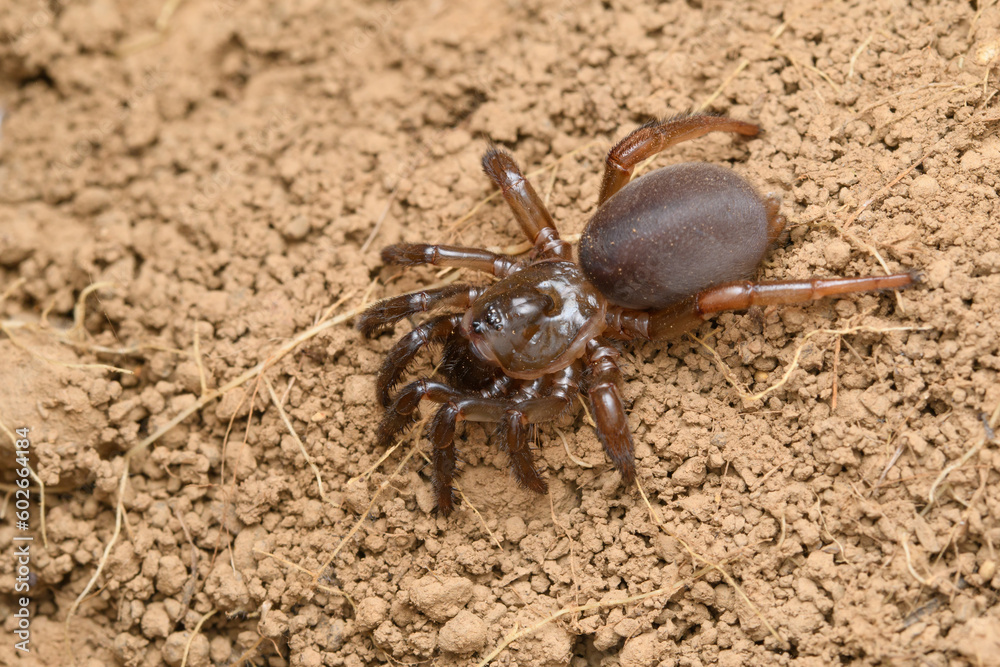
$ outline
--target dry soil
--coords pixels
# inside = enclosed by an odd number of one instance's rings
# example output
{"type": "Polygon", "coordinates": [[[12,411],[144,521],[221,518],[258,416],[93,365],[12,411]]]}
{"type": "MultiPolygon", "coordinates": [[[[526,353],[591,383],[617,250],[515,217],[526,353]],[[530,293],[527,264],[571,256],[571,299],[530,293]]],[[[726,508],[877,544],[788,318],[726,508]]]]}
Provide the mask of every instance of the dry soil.
{"type": "Polygon", "coordinates": [[[237,0],[25,0],[0,7],[0,431],[0,618],[0,663],[7,665],[282,665],[567,665],[1000,665],[1000,448],[992,438],[1000,407],[1000,10],[992,0],[808,2],[471,1],[350,2],[237,0]],[[351,313],[376,298],[470,275],[383,269],[377,249],[400,240],[506,247],[522,242],[478,165],[489,139],[508,147],[532,177],[565,235],[579,234],[594,208],[606,150],[639,122],[687,109],[703,109],[757,122],[765,132],[750,141],[715,135],[680,145],[648,167],[698,159],[730,166],[764,191],[781,194],[791,236],[760,271],[764,280],[921,269],[925,282],[913,290],[720,316],[681,341],[623,346],[624,394],[634,434],[641,492],[621,483],[582,412],[540,430],[537,454],[552,491],[546,498],[518,489],[481,426],[460,428],[462,508],[446,520],[434,512],[422,441],[407,440],[391,452],[374,448],[374,375],[387,349],[410,325],[368,342],[351,329],[351,313]],[[31,465],[46,490],[43,535],[37,483],[32,488],[31,653],[15,650],[14,448],[8,431],[30,427],[31,465]]]}

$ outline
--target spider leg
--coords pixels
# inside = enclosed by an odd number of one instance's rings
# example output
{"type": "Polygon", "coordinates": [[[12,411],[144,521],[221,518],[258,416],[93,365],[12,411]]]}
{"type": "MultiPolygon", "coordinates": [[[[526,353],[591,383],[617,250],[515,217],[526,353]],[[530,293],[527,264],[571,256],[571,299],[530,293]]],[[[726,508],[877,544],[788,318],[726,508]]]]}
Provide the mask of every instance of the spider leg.
{"type": "Polygon", "coordinates": [[[440,407],[428,426],[426,435],[433,445],[432,457],[433,483],[439,511],[446,517],[452,512],[455,502],[452,484],[456,468],[456,450],[454,444],[454,434],[460,410],[454,403],[446,403],[440,407]]]}
{"type": "Polygon", "coordinates": [[[572,260],[572,247],[560,238],[552,218],[543,202],[529,182],[523,175],[515,161],[509,154],[495,147],[490,147],[483,156],[483,167],[485,172],[500,189],[502,194],[518,221],[524,233],[543,257],[554,257],[565,260],[572,260]]]}
{"type": "Polygon", "coordinates": [[[767,234],[769,246],[774,246],[785,231],[787,220],[780,212],[781,197],[775,194],[771,194],[764,198],[764,202],[767,220],[767,234]]]}
{"type": "Polygon", "coordinates": [[[538,471],[534,464],[534,458],[529,447],[529,442],[533,439],[535,432],[535,425],[528,423],[522,413],[512,409],[503,415],[493,435],[498,440],[501,447],[508,455],[510,470],[518,484],[522,487],[538,493],[545,493],[549,490],[547,484],[538,471]]]}
{"type": "Polygon", "coordinates": [[[455,428],[459,420],[499,423],[496,434],[500,436],[502,446],[508,453],[512,472],[520,485],[536,492],[545,492],[548,486],[536,470],[528,444],[536,423],[553,420],[571,406],[578,392],[578,379],[582,371],[582,364],[578,363],[564,370],[522,386],[513,398],[479,395],[454,389],[442,383],[425,379],[417,380],[402,389],[389,408],[378,429],[377,442],[382,447],[417,421],[419,402],[424,398],[441,404],[428,425],[426,435],[433,445],[432,461],[434,485],[438,507],[446,517],[454,508],[452,484],[456,470],[455,428]]]}
{"type": "Polygon", "coordinates": [[[469,307],[485,289],[465,284],[457,284],[434,289],[414,292],[382,300],[371,306],[360,315],[356,323],[356,328],[369,338],[376,336],[406,317],[444,307],[455,307],[463,310],[469,307]]]}
{"type": "Polygon", "coordinates": [[[906,288],[920,281],[918,272],[879,276],[812,278],[800,280],[762,282],[738,281],[715,286],[664,309],[650,312],[614,307],[608,309],[608,327],[606,335],[622,339],[642,338],[648,340],[660,340],[674,337],[694,328],[713,315],[723,311],[747,309],[751,306],[759,306],[801,303],[832,296],[861,292],[906,288]]]}
{"type": "Polygon", "coordinates": [[[391,402],[390,393],[420,350],[433,343],[444,344],[461,321],[462,315],[453,314],[436,317],[421,324],[397,341],[385,357],[376,377],[376,390],[380,403],[387,408],[391,402]]]}
{"type": "Polygon", "coordinates": [[[533,437],[536,423],[554,420],[567,409],[571,407],[579,391],[578,384],[583,364],[577,363],[553,376],[547,376],[525,386],[521,392],[522,400],[516,400],[515,405],[504,414],[495,433],[509,458],[511,472],[520,486],[539,493],[548,492],[547,484],[537,471],[528,443],[533,437]]]}
{"type": "Polygon", "coordinates": [[[424,378],[415,381],[407,385],[400,391],[387,408],[384,416],[376,432],[376,445],[380,447],[387,446],[395,436],[406,431],[418,420],[419,414],[418,408],[420,401],[424,398],[440,403],[458,402],[463,397],[462,393],[442,383],[424,378]]]}
{"type": "Polygon", "coordinates": [[[426,435],[433,445],[432,461],[434,485],[438,508],[447,517],[454,508],[452,484],[456,468],[456,452],[454,444],[454,435],[457,422],[462,419],[477,421],[500,421],[510,402],[500,398],[485,398],[458,391],[442,383],[424,379],[420,379],[404,387],[388,409],[378,430],[376,439],[379,446],[386,446],[394,436],[404,431],[417,421],[419,402],[424,398],[442,404],[428,425],[426,435]]]}
{"type": "Polygon", "coordinates": [[[608,154],[598,204],[602,204],[630,181],[634,169],[640,162],[681,142],[699,137],[714,131],[733,132],[747,136],[756,136],[760,129],[755,125],[721,116],[701,114],[685,114],[658,121],[652,121],[636,129],[615,145],[608,154]]]}
{"type": "Polygon", "coordinates": [[[507,276],[518,268],[517,262],[510,257],[481,249],[457,246],[422,244],[398,244],[385,247],[382,251],[383,263],[404,266],[414,266],[428,264],[438,266],[468,268],[488,273],[500,278],[507,276]]]}
{"type": "Polygon", "coordinates": [[[602,445],[627,485],[635,479],[634,447],[624,407],[617,387],[621,382],[621,375],[615,360],[619,353],[601,338],[596,338],[588,343],[588,375],[586,385],[596,424],[596,430],[602,445]]]}

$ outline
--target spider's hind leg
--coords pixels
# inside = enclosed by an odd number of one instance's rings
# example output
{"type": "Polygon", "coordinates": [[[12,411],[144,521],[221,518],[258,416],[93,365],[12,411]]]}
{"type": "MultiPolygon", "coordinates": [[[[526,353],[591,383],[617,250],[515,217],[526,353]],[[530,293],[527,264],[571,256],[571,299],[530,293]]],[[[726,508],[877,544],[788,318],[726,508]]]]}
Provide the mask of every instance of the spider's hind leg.
{"type": "Polygon", "coordinates": [[[683,114],[668,119],[647,123],[632,132],[615,145],[607,155],[605,169],[598,201],[598,205],[602,204],[629,182],[636,167],[644,160],[681,142],[694,139],[710,132],[719,131],[731,132],[747,136],[756,136],[760,129],[755,125],[726,117],[706,114],[683,114]]]}

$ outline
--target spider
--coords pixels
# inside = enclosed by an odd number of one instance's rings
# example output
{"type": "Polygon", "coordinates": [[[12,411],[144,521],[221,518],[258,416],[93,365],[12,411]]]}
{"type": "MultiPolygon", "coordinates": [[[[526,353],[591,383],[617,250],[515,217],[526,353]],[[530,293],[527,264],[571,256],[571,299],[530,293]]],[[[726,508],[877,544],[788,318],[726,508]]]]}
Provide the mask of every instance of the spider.
{"type": "Polygon", "coordinates": [[[422,399],[439,404],[425,431],[433,446],[432,466],[437,508],[446,517],[455,507],[452,485],[456,470],[455,425],[462,420],[497,424],[492,437],[507,454],[514,479],[523,487],[543,494],[548,490],[529,449],[536,427],[572,409],[581,391],[589,400],[600,442],[626,484],[635,478],[633,442],[618,387],[621,381],[614,341],[669,339],[690,330],[716,313],[762,305],[798,303],[841,294],[908,287],[918,279],[916,274],[762,282],[748,280],[785,227],[777,196],[761,198],[750,184],[729,169],[706,163],[685,163],[658,169],[631,181],[638,163],[680,142],[719,130],[752,137],[760,131],[756,125],[717,115],[687,114],[645,124],[625,137],[608,153],[596,211],[579,241],[579,263],[573,262],[571,245],[561,239],[544,204],[508,152],[490,146],[483,158],[484,173],[496,184],[534,249],[524,261],[478,248],[408,243],[388,246],[381,251],[384,264],[469,268],[491,274],[499,280],[489,285],[459,284],[397,296],[374,304],[360,316],[356,327],[369,338],[409,316],[445,310],[416,326],[391,348],[376,376],[376,393],[386,411],[377,431],[376,442],[382,447],[417,422],[422,399]],[[423,377],[392,393],[421,349],[436,344],[444,347],[437,378],[423,377]]]}

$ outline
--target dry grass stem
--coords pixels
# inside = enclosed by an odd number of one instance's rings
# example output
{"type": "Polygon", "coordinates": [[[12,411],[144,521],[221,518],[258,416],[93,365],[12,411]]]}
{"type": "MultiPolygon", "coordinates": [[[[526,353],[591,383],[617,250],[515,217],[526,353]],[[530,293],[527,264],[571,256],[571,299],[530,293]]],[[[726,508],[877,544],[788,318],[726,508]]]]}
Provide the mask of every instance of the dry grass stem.
{"type": "Polygon", "coordinates": [[[861,54],[871,43],[877,33],[873,31],[857,48],[853,53],[850,59],[848,72],[844,81],[849,81],[853,76],[856,63],[861,54]]]}
{"type": "Polygon", "coordinates": [[[684,540],[668,529],[655,509],[651,504],[637,477],[635,484],[653,521],[664,533],[681,544],[692,558],[693,562],[699,562],[705,564],[707,569],[718,571],[732,588],[738,593],[748,607],[761,621],[775,640],[782,645],[787,645],[786,641],[779,635],[774,627],[763,615],[758,608],[749,598],[732,576],[718,563],[714,562],[699,554],[684,540]]]}
{"type": "Polygon", "coordinates": [[[838,383],[839,363],[841,348],[841,343],[842,337],[838,335],[835,342],[833,365],[832,376],[831,402],[830,405],[831,411],[835,411],[837,406],[838,390],[838,383]]]}
{"type": "Polygon", "coordinates": [[[90,294],[100,289],[116,287],[116,283],[108,281],[93,283],[89,285],[80,292],[74,307],[74,324],[67,333],[72,336],[77,336],[82,339],[86,336],[85,324],[86,314],[86,301],[90,294]]]}
{"type": "Polygon", "coordinates": [[[908,544],[909,539],[909,535],[903,535],[899,538],[899,542],[904,550],[907,568],[913,578],[917,580],[921,585],[925,586],[929,585],[926,579],[917,573],[917,572],[913,565],[911,555],[908,544]]]}
{"type": "Polygon", "coordinates": [[[265,386],[271,398],[273,404],[276,408],[281,419],[298,446],[303,456],[315,475],[318,486],[318,493],[325,504],[329,502],[326,496],[320,470],[308,453],[304,444],[291,423],[283,407],[282,402],[277,396],[270,381],[265,375],[260,375],[263,379],[265,386]]]}
{"type": "Polygon", "coordinates": [[[194,639],[199,633],[203,624],[210,618],[217,613],[218,609],[212,609],[212,610],[201,616],[194,629],[191,631],[185,646],[180,667],[186,667],[189,653],[191,645],[194,639]]]}
{"type": "Polygon", "coordinates": [[[595,466],[577,457],[570,450],[567,439],[561,429],[557,427],[553,427],[557,434],[561,439],[568,458],[576,465],[582,468],[589,469],[593,468],[595,466]]]}
{"type": "Polygon", "coordinates": [[[68,647],[69,637],[69,625],[78,608],[98,579],[120,534],[123,521],[124,509],[123,500],[125,488],[128,480],[129,467],[126,461],[122,472],[118,490],[118,497],[116,505],[116,515],[115,528],[93,575],[71,606],[64,622],[64,639],[68,647]]]}
{"type": "Polygon", "coordinates": [[[5,301],[16,291],[27,282],[26,278],[20,277],[13,281],[0,295],[0,303],[5,301]]]}
{"type": "MultiPolygon", "coordinates": [[[[454,487],[460,497],[476,515],[493,542],[502,553],[504,550],[502,544],[487,524],[485,519],[477,508],[467,497],[459,485],[455,482],[453,482],[454,487]]],[[[424,456],[425,460],[429,461],[426,456],[424,456]]]]}
{"type": "MultiPolygon", "coordinates": [[[[993,438],[984,428],[984,432],[977,442],[965,452],[961,458],[944,469],[933,482],[928,493],[929,504],[933,505],[936,500],[935,494],[938,487],[953,471],[963,466],[984,447],[986,443],[993,438]]],[[[998,403],[989,420],[988,425],[990,430],[996,430],[1000,419],[1000,403],[998,403]]]]}
{"type": "Polygon", "coordinates": [[[522,629],[515,627],[487,656],[477,663],[477,667],[485,667],[513,642],[531,634],[564,616],[597,609],[620,606],[663,595],[673,595],[681,590],[690,583],[702,577],[714,568],[707,566],[694,573],[686,580],[671,586],[625,598],[591,603],[577,606],[566,607],[532,625],[522,629]]]}
{"type": "Polygon", "coordinates": [[[70,623],[78,608],[98,579],[107,561],[109,555],[120,534],[124,518],[123,496],[129,473],[129,466],[132,458],[143,451],[192,414],[227,392],[258,376],[298,346],[329,328],[344,323],[363,310],[359,307],[335,317],[323,321],[298,335],[278,348],[274,354],[225,385],[202,396],[191,406],[181,412],[142,441],[131,448],[123,455],[124,465],[119,486],[115,528],[99,562],[96,571],[69,610],[64,625],[64,639],[68,641],[70,623]]]}
{"type": "Polygon", "coordinates": [[[125,42],[116,52],[117,57],[124,59],[129,56],[159,44],[164,40],[169,29],[172,18],[184,0],[166,0],[159,13],[155,22],[153,31],[143,33],[125,42]]]}
{"type": "Polygon", "coordinates": [[[375,470],[377,470],[386,459],[401,446],[402,441],[398,441],[388,448],[386,450],[378,459],[375,463],[359,475],[351,478],[346,482],[345,486],[348,486],[361,480],[367,480],[375,470]]]}
{"type": "Polygon", "coordinates": [[[800,358],[810,338],[820,334],[844,335],[862,332],[881,333],[887,333],[897,331],[917,331],[928,330],[928,327],[876,327],[863,325],[842,329],[820,329],[812,331],[803,336],[800,344],[796,349],[791,360],[781,378],[773,385],[755,394],[748,393],[744,387],[732,376],[728,367],[723,361],[714,348],[692,334],[688,334],[706,349],[712,356],[726,380],[736,389],[741,398],[746,401],[755,401],[761,399],[785,385],[794,371],[798,368],[800,358]]]}
{"type": "Polygon", "coordinates": [[[199,375],[200,391],[200,395],[203,396],[207,393],[207,380],[206,373],[200,351],[200,336],[196,325],[195,324],[193,338],[193,356],[199,375]]]}
{"type": "Polygon", "coordinates": [[[304,342],[316,336],[325,330],[344,323],[359,314],[364,308],[357,307],[338,316],[325,320],[301,333],[285,343],[266,359],[223,386],[209,392],[158,429],[152,434],[126,452],[126,458],[130,459],[154,443],[188,417],[227,392],[240,386],[250,380],[254,379],[304,342]]]}
{"type": "MultiPolygon", "coordinates": [[[[726,87],[730,84],[750,65],[750,60],[743,58],[731,74],[724,79],[720,84],[702,103],[695,107],[695,111],[702,111],[710,106],[724,91],[726,87]]],[[[775,38],[773,38],[771,43],[773,44],[775,38]]]]}
{"type": "MultiPolygon", "coordinates": [[[[319,579],[344,547],[354,536],[358,531],[380,495],[398,475],[412,457],[418,450],[418,443],[415,442],[393,472],[379,487],[373,495],[367,507],[346,535],[333,551],[313,578],[312,584],[313,588],[319,583],[319,579]]],[[[420,433],[420,429],[416,427],[415,432],[420,433]]]]}

